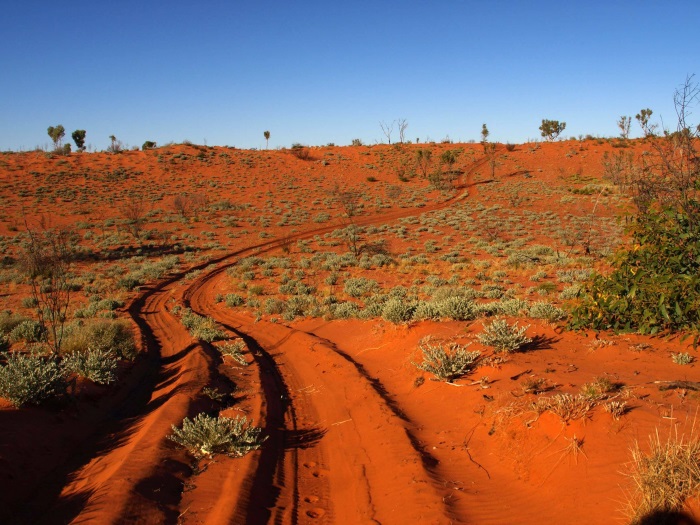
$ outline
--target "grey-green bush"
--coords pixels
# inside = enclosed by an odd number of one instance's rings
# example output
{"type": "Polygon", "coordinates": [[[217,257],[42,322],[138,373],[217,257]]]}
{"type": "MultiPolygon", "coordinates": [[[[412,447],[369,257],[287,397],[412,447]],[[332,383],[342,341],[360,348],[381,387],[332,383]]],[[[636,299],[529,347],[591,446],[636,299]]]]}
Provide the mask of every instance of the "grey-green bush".
{"type": "Polygon", "coordinates": [[[74,374],[87,379],[97,384],[106,385],[113,383],[116,379],[116,372],[118,359],[109,351],[90,349],[82,352],[80,351],[69,354],[63,358],[61,365],[67,374],[74,374]]]}
{"type": "Polygon", "coordinates": [[[232,419],[224,417],[212,417],[200,412],[194,419],[184,418],[181,429],[172,425],[173,434],[168,436],[171,440],[185,448],[196,457],[211,456],[217,453],[222,453],[232,456],[242,456],[251,451],[260,448],[265,439],[261,437],[261,428],[251,426],[245,416],[238,416],[232,419]]]}
{"type": "Polygon", "coordinates": [[[55,358],[42,356],[37,354],[6,353],[5,356],[6,362],[4,366],[0,366],[0,397],[7,399],[17,407],[28,405],[38,405],[47,400],[65,393],[67,385],[64,371],[55,358]]]}

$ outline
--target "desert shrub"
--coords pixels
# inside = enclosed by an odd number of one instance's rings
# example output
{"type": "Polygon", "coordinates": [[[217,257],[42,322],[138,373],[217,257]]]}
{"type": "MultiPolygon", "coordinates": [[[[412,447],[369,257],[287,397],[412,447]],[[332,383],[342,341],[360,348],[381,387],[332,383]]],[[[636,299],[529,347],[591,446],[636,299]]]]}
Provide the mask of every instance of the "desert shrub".
{"type": "Polygon", "coordinates": [[[471,300],[465,297],[457,296],[449,297],[439,302],[438,306],[441,316],[458,321],[473,320],[476,316],[476,304],[471,300]]]}
{"type": "Polygon", "coordinates": [[[108,385],[116,380],[117,358],[109,351],[89,349],[83,352],[74,352],[64,357],[61,363],[62,367],[67,374],[75,374],[81,377],[87,378],[97,384],[108,385]]]}
{"type": "Polygon", "coordinates": [[[229,342],[222,344],[216,347],[222,355],[230,357],[241,365],[245,366],[249,365],[243,353],[248,348],[242,339],[238,339],[229,343],[229,342]]]}
{"type": "Polygon", "coordinates": [[[390,298],[385,303],[381,311],[381,316],[386,320],[395,324],[407,322],[411,320],[415,309],[415,305],[400,298],[390,298]]]}
{"type": "Polygon", "coordinates": [[[506,142],[505,147],[508,152],[510,152],[514,151],[516,146],[515,144],[507,143],[506,142]]]}
{"type": "Polygon", "coordinates": [[[694,360],[693,356],[686,352],[681,352],[677,353],[673,353],[672,358],[673,362],[680,365],[684,365],[691,364],[694,360]]]}
{"type": "Polygon", "coordinates": [[[67,385],[64,372],[56,359],[52,357],[46,357],[36,354],[7,353],[5,357],[6,364],[0,367],[0,397],[8,400],[17,407],[28,405],[38,405],[49,399],[65,393],[67,385]]]}
{"type": "Polygon", "coordinates": [[[14,327],[9,334],[9,340],[14,343],[22,341],[29,342],[39,342],[45,339],[46,335],[46,329],[37,321],[29,319],[25,319],[14,327]]]}
{"type": "Polygon", "coordinates": [[[225,339],[228,335],[218,328],[214,319],[210,317],[206,317],[195,314],[188,308],[183,311],[181,321],[194,338],[210,343],[217,340],[225,339]]]}
{"type": "Polygon", "coordinates": [[[500,302],[494,302],[478,303],[475,306],[474,313],[475,317],[488,317],[499,314],[501,309],[500,306],[500,302]]]}
{"type": "Polygon", "coordinates": [[[310,152],[309,148],[304,146],[301,144],[296,143],[292,145],[290,150],[292,154],[297,158],[301,160],[308,160],[310,157],[310,152]]]}
{"type": "Polygon", "coordinates": [[[67,328],[62,349],[66,354],[91,351],[113,354],[122,359],[134,359],[137,353],[136,344],[132,327],[127,320],[100,320],[86,324],[78,323],[72,324],[67,328]]]}
{"type": "Polygon", "coordinates": [[[307,296],[292,296],[286,301],[283,314],[283,319],[290,321],[295,319],[296,317],[304,315],[311,302],[309,300],[307,296]]]}
{"type": "MultiPolygon", "coordinates": [[[[635,331],[645,334],[652,334],[666,330],[674,331],[687,329],[697,332],[700,328],[700,227],[695,217],[673,207],[660,210],[651,209],[637,216],[633,228],[633,249],[619,253],[613,263],[614,269],[609,276],[596,275],[584,287],[581,293],[581,302],[573,311],[571,325],[575,328],[611,329],[617,331],[635,331]]],[[[693,207],[700,209],[700,203],[692,202],[693,207]]]]}
{"type": "Polygon", "coordinates": [[[244,303],[244,299],[241,295],[231,293],[226,295],[224,299],[225,303],[228,307],[236,307],[240,306],[244,303]]]}
{"type": "Polygon", "coordinates": [[[687,438],[676,430],[671,432],[667,440],[661,441],[658,431],[649,439],[649,451],[644,453],[637,440],[632,448],[632,461],[629,474],[634,486],[629,503],[630,513],[634,524],[644,523],[642,518],[654,512],[669,512],[682,510],[687,499],[698,494],[700,490],[700,440],[695,434],[687,438]]]}
{"type": "Polygon", "coordinates": [[[480,355],[480,351],[466,351],[469,345],[458,345],[453,343],[449,344],[447,348],[442,344],[432,345],[421,342],[420,347],[423,354],[423,362],[415,365],[420,369],[433,374],[437,380],[449,382],[464,375],[473,368],[480,355]]]}
{"type": "Polygon", "coordinates": [[[3,311],[0,315],[0,334],[5,335],[9,335],[12,331],[15,328],[23,322],[29,320],[29,319],[18,314],[14,314],[9,311],[3,311]]]}
{"type": "Polygon", "coordinates": [[[350,302],[342,302],[331,305],[330,311],[332,316],[337,319],[346,319],[356,317],[359,313],[359,308],[357,304],[350,302]]]}
{"type": "Polygon", "coordinates": [[[431,301],[421,301],[417,303],[416,308],[413,314],[413,318],[417,320],[436,320],[440,318],[441,314],[440,309],[438,305],[431,301]]]}
{"type": "Polygon", "coordinates": [[[292,279],[283,284],[279,288],[279,293],[287,295],[310,295],[314,293],[315,289],[298,280],[292,279]]]}
{"type": "Polygon", "coordinates": [[[613,382],[608,378],[604,376],[596,377],[593,381],[592,381],[583,385],[581,389],[581,395],[586,398],[595,401],[603,399],[619,388],[619,385],[613,382]]]}
{"type": "Polygon", "coordinates": [[[377,290],[379,287],[376,281],[362,277],[358,278],[350,278],[345,281],[344,288],[344,292],[348,295],[352,297],[358,298],[366,294],[377,290]]]}
{"type": "Polygon", "coordinates": [[[260,448],[265,439],[261,437],[261,428],[251,426],[244,415],[233,418],[220,417],[212,417],[200,412],[194,419],[184,418],[181,429],[172,425],[173,433],[167,437],[174,442],[184,447],[195,457],[211,456],[217,453],[221,453],[237,457],[242,456],[251,451],[260,448]]]}
{"type": "Polygon", "coordinates": [[[580,394],[575,396],[566,392],[561,394],[556,394],[548,398],[541,398],[532,406],[536,411],[540,413],[548,410],[559,416],[562,420],[567,421],[579,419],[585,417],[596,406],[596,401],[580,394]]]}
{"type": "Polygon", "coordinates": [[[370,319],[382,316],[383,309],[388,299],[386,295],[378,294],[369,296],[365,300],[365,304],[364,308],[360,313],[359,317],[363,319],[370,319]]]}
{"type": "Polygon", "coordinates": [[[265,313],[270,314],[280,314],[284,311],[285,305],[284,301],[274,298],[269,298],[265,300],[264,307],[265,313]]]}
{"type": "Polygon", "coordinates": [[[567,313],[562,309],[557,307],[546,301],[538,301],[531,304],[529,308],[528,314],[531,318],[538,319],[543,319],[552,322],[559,321],[567,317],[567,313]]]}
{"type": "Polygon", "coordinates": [[[498,305],[498,313],[502,315],[513,316],[519,316],[523,312],[527,312],[529,309],[529,303],[524,300],[515,298],[513,299],[502,300],[496,304],[498,305]]]}
{"type": "Polygon", "coordinates": [[[490,324],[484,325],[484,331],[477,336],[480,343],[494,348],[496,352],[502,352],[506,353],[515,352],[528,343],[532,342],[532,339],[524,335],[529,326],[519,327],[517,322],[510,326],[505,319],[495,319],[490,324]]]}
{"type": "Polygon", "coordinates": [[[578,284],[573,284],[573,285],[565,287],[559,295],[560,300],[564,300],[575,299],[578,295],[582,287],[578,284]]]}
{"type": "Polygon", "coordinates": [[[141,149],[144,151],[151,150],[149,149],[154,149],[156,146],[156,142],[147,140],[147,141],[144,142],[141,149]]]}

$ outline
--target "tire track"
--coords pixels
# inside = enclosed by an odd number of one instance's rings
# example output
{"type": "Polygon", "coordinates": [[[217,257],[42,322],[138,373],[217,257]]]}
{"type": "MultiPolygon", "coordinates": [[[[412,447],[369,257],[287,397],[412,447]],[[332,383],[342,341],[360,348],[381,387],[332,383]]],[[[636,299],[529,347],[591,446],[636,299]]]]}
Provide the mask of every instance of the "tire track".
{"type": "MultiPolygon", "coordinates": [[[[102,523],[115,523],[130,519],[152,522],[172,522],[177,516],[178,502],[161,495],[177,487],[179,495],[184,481],[189,475],[181,452],[175,451],[166,439],[172,424],[179,424],[183,417],[192,415],[198,400],[193,398],[212,378],[213,363],[205,348],[198,344],[194,345],[182,326],[168,315],[166,306],[172,292],[180,287],[180,282],[191,270],[203,270],[213,264],[227,263],[210,272],[185,289],[185,297],[227,268],[238,257],[279,247],[285,240],[298,240],[333,231],[343,225],[334,225],[298,233],[286,239],[277,239],[232,252],[175,274],[140,293],[129,305],[127,311],[139,329],[145,350],[146,370],[142,379],[126,395],[127,401],[112,412],[112,421],[103,437],[104,445],[97,447],[101,450],[73,473],[47,517],[67,502],[79,500],[84,502],[77,511],[69,511],[75,523],[98,519],[102,523]]],[[[355,224],[361,226],[389,222],[400,218],[445,208],[467,197],[472,173],[487,161],[484,157],[472,165],[465,174],[464,194],[421,209],[400,210],[385,215],[356,218],[355,224]]],[[[296,507],[291,511],[294,520],[299,521],[299,490],[295,488],[296,507]]],[[[284,389],[284,374],[280,373],[277,387],[268,387],[271,396],[274,388],[284,389]]],[[[266,370],[272,370],[274,359],[268,352],[266,370]]],[[[308,517],[317,520],[331,514],[309,513],[308,517]]],[[[287,514],[277,512],[275,522],[285,521],[287,514]]],[[[298,456],[291,470],[299,471],[298,456]]],[[[312,408],[306,407],[308,417],[312,416],[312,408]]],[[[289,413],[286,407],[280,405],[283,414],[289,413]]]]}

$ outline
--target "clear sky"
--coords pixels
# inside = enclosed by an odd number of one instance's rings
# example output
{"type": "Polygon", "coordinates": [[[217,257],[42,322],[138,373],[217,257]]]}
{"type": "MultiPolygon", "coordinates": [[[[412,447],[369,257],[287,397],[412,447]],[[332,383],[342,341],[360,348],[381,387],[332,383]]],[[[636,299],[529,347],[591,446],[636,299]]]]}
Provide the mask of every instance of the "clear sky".
{"type": "Polygon", "coordinates": [[[68,140],[73,129],[87,130],[87,145],[104,150],[112,134],[129,146],[139,146],[146,140],[264,148],[263,131],[271,131],[270,147],[304,144],[347,144],[356,137],[370,144],[384,139],[378,122],[404,118],[408,120],[407,138],[438,141],[448,136],[455,141],[478,140],[482,122],[488,124],[492,140],[518,142],[537,137],[542,117],[567,122],[565,136],[618,134],[616,119],[649,107],[668,124],[674,124],[673,92],[689,74],[700,73],[700,0],[514,1],[291,1],[263,0],[231,1],[132,0],[49,1],[2,1],[0,39],[0,150],[30,149],[50,143],[46,127],[63,124],[68,140]]]}

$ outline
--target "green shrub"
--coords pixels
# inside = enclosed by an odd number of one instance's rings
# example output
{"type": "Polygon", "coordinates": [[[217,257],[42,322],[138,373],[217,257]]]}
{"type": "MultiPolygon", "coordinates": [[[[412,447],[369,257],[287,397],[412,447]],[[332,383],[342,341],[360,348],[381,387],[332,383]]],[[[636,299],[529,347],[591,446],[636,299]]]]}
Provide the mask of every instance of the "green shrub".
{"type": "Polygon", "coordinates": [[[0,397],[8,400],[17,407],[28,405],[38,405],[47,400],[65,393],[67,385],[64,371],[55,358],[41,356],[37,354],[28,355],[16,353],[5,354],[6,364],[0,367],[0,397]]]}
{"type": "Polygon", "coordinates": [[[423,362],[415,365],[420,369],[433,374],[436,379],[448,382],[460,377],[472,369],[480,356],[480,352],[476,351],[470,352],[466,350],[469,345],[458,345],[453,343],[449,345],[447,349],[441,344],[435,345],[431,345],[427,343],[421,343],[420,348],[423,354],[423,362]]]}
{"type": "Polygon", "coordinates": [[[484,331],[477,336],[480,343],[494,348],[496,352],[510,353],[516,351],[527,344],[533,340],[524,335],[529,325],[519,328],[517,322],[510,326],[505,319],[495,319],[489,324],[484,326],[484,331]]]}
{"type": "Polygon", "coordinates": [[[265,439],[261,437],[261,428],[251,426],[245,416],[238,416],[232,419],[224,417],[211,417],[201,412],[194,419],[184,418],[181,429],[172,425],[173,434],[168,436],[171,440],[184,447],[196,457],[211,456],[217,453],[221,453],[233,456],[242,456],[251,451],[260,448],[265,439]]]}
{"type": "Polygon", "coordinates": [[[225,304],[229,307],[237,307],[243,305],[244,299],[241,295],[231,293],[225,296],[225,304]]]}
{"type": "Polygon", "coordinates": [[[23,322],[29,320],[29,319],[18,314],[14,314],[9,311],[3,311],[0,315],[0,334],[8,336],[12,331],[16,327],[23,322]]]}
{"type": "Polygon", "coordinates": [[[415,309],[415,305],[400,298],[389,298],[384,304],[381,311],[381,314],[384,319],[395,324],[407,322],[411,320],[415,309]]]}
{"type": "Polygon", "coordinates": [[[281,314],[284,310],[285,306],[285,302],[275,298],[268,298],[264,304],[264,309],[265,313],[270,314],[281,314]]]}
{"type": "Polygon", "coordinates": [[[83,352],[75,352],[68,355],[63,358],[61,365],[67,374],[75,374],[90,380],[97,384],[105,385],[113,383],[116,379],[117,359],[110,351],[98,350],[91,349],[83,352]]]}
{"type": "Polygon", "coordinates": [[[125,320],[100,320],[84,324],[73,324],[67,327],[62,349],[67,354],[79,352],[86,352],[90,350],[105,353],[110,353],[117,357],[130,360],[135,358],[137,354],[136,344],[131,324],[125,320]]]}
{"type": "Polygon", "coordinates": [[[359,308],[357,304],[350,302],[341,302],[332,305],[330,309],[331,314],[334,318],[339,319],[345,319],[352,318],[357,316],[359,312],[359,308]]]}
{"type": "Polygon", "coordinates": [[[29,342],[39,342],[45,339],[46,335],[46,330],[39,322],[27,318],[15,326],[9,334],[9,340],[14,343],[22,341],[29,342]]]}
{"type": "Polygon", "coordinates": [[[237,362],[243,366],[248,366],[249,364],[246,359],[243,353],[247,348],[246,344],[241,338],[232,342],[222,344],[216,347],[220,351],[222,355],[230,357],[237,362]]]}
{"type": "Polygon", "coordinates": [[[413,318],[417,320],[438,320],[441,315],[440,306],[431,301],[420,301],[417,305],[415,310],[413,314],[413,318]]]}
{"type": "Polygon", "coordinates": [[[196,339],[210,343],[217,340],[225,339],[228,335],[218,327],[214,318],[201,316],[194,313],[188,308],[183,311],[181,321],[185,327],[189,330],[190,334],[196,339]]]}
{"type": "Polygon", "coordinates": [[[378,290],[379,287],[376,281],[362,277],[358,278],[350,278],[345,281],[344,288],[344,292],[348,295],[352,297],[358,298],[368,293],[378,290]]]}
{"type": "Polygon", "coordinates": [[[564,310],[555,306],[548,302],[542,301],[538,301],[531,304],[528,313],[531,318],[538,319],[543,319],[551,322],[555,322],[566,318],[567,314],[564,310]]]}
{"type": "Polygon", "coordinates": [[[473,320],[476,316],[476,304],[471,300],[465,297],[453,296],[455,297],[449,297],[441,301],[438,305],[441,316],[459,321],[473,320]]]}
{"type": "Polygon", "coordinates": [[[653,334],[663,331],[689,330],[698,333],[700,329],[700,225],[697,220],[697,212],[700,208],[700,202],[690,199],[683,207],[658,209],[650,208],[637,216],[632,226],[633,248],[617,254],[613,264],[614,269],[609,276],[596,275],[582,288],[581,301],[573,310],[571,324],[573,328],[610,329],[616,331],[634,331],[644,334],[653,334]],[[683,210],[696,210],[691,214],[683,210]]]}

